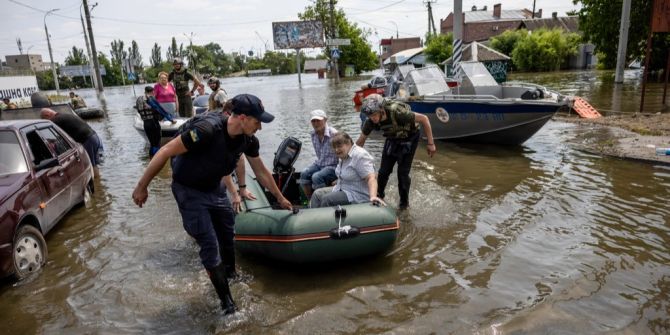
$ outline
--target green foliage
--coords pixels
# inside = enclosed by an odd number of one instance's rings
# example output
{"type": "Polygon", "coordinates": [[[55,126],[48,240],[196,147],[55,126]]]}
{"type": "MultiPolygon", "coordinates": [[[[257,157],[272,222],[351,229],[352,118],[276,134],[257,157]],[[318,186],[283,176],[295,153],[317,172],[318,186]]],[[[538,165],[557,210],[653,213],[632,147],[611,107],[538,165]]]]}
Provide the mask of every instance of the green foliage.
{"type": "Polygon", "coordinates": [[[111,43],[111,48],[110,52],[112,64],[119,66],[121,63],[123,59],[127,58],[127,53],[124,49],[124,42],[121,40],[113,40],[111,43]]]}
{"type": "Polygon", "coordinates": [[[508,56],[511,56],[514,49],[519,41],[526,37],[528,35],[528,31],[525,29],[518,30],[507,30],[502,34],[491,38],[491,48],[492,48],[508,56]]]}
{"type": "Polygon", "coordinates": [[[439,64],[441,62],[449,58],[453,53],[453,36],[452,32],[447,34],[432,35],[427,38],[426,46],[424,52],[428,60],[428,61],[439,64]]]}
{"type": "Polygon", "coordinates": [[[118,65],[113,67],[113,63],[106,57],[104,53],[100,52],[98,56],[98,60],[100,65],[104,67],[107,75],[102,76],[104,86],[114,86],[121,85],[123,81],[120,67],[118,65]]]}
{"type": "MultiPolygon", "coordinates": [[[[338,65],[340,70],[344,70],[344,65],[352,64],[355,68],[355,72],[358,74],[364,71],[374,70],[377,66],[377,57],[372,51],[367,43],[367,37],[371,35],[371,30],[360,28],[354,23],[349,22],[346,17],[345,12],[341,9],[334,12],[334,20],[338,38],[347,38],[351,40],[351,45],[345,46],[340,46],[341,51],[341,58],[338,59],[338,65]]],[[[298,13],[298,17],[302,20],[318,20],[323,23],[325,35],[329,37],[333,36],[330,26],[330,2],[327,0],[314,0],[311,5],[306,7],[302,13],[298,13]]],[[[323,54],[330,59],[331,47],[326,47],[323,54]]],[[[338,2],[334,0],[334,5],[338,2]]]]}
{"type": "Polygon", "coordinates": [[[144,69],[144,77],[147,83],[152,83],[157,82],[158,77],[158,73],[162,72],[161,71],[169,73],[173,69],[172,62],[170,61],[165,61],[161,63],[156,67],[152,67],[154,66],[144,69]]]}
{"type": "Polygon", "coordinates": [[[186,53],[186,52],[183,47],[183,44],[180,44],[178,48],[175,37],[172,37],[171,45],[169,46],[166,55],[167,58],[171,63],[175,57],[183,57],[186,53]]]}
{"type": "Polygon", "coordinates": [[[68,56],[65,59],[65,65],[83,65],[88,64],[88,60],[84,53],[83,49],[80,49],[75,46],[73,46],[71,50],[68,52],[68,56]]]}
{"type": "Polygon", "coordinates": [[[512,59],[516,67],[523,71],[548,71],[559,70],[563,64],[570,55],[574,55],[577,51],[579,36],[571,36],[577,34],[565,33],[560,29],[547,30],[545,29],[539,29],[528,35],[523,38],[519,39],[512,53],[512,59]]]}
{"type": "Polygon", "coordinates": [[[151,54],[150,63],[152,68],[156,68],[160,67],[162,62],[161,47],[156,43],[155,42],[151,52],[151,54]]]}
{"type": "MultiPolygon", "coordinates": [[[[583,33],[584,40],[592,42],[596,47],[596,51],[599,56],[598,60],[602,67],[610,69],[614,68],[616,63],[622,5],[621,1],[601,0],[573,0],[574,4],[581,3],[581,8],[578,12],[580,29],[583,33]]],[[[652,8],[652,0],[632,0],[631,4],[630,21],[627,50],[627,61],[637,58],[644,59],[646,42],[650,29],[650,19],[652,8]]],[[[670,34],[655,34],[652,45],[654,50],[652,54],[650,67],[652,70],[664,68],[670,48],[670,34]]]]}

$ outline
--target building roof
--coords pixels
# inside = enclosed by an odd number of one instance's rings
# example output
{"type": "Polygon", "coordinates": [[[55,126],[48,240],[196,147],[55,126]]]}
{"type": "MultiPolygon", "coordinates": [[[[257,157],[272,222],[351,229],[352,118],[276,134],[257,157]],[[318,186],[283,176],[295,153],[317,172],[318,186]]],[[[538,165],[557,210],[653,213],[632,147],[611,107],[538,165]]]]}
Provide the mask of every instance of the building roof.
{"type": "Polygon", "coordinates": [[[464,23],[487,21],[514,20],[520,20],[525,19],[529,16],[527,10],[501,10],[500,18],[493,16],[493,11],[483,11],[480,10],[476,11],[463,11],[465,17],[464,19],[464,23]]]}
{"type": "Polygon", "coordinates": [[[304,69],[302,70],[313,70],[326,69],[328,61],[324,59],[318,59],[316,60],[306,60],[304,64],[304,69]]]}
{"type": "Polygon", "coordinates": [[[404,64],[406,63],[414,57],[422,53],[424,49],[423,47],[421,47],[417,48],[407,49],[396,53],[387,58],[384,62],[384,64],[389,64],[391,60],[391,59],[395,57],[395,62],[398,64],[404,64]]]}
{"type": "MultiPolygon", "coordinates": [[[[499,52],[482,44],[475,41],[469,44],[464,47],[462,57],[462,61],[478,61],[482,62],[491,61],[510,60],[510,57],[499,52]],[[472,53],[474,44],[476,47],[476,52],[472,53]]],[[[452,64],[452,56],[446,60],[440,64],[452,64]]]]}
{"type": "Polygon", "coordinates": [[[520,23],[519,28],[525,28],[529,30],[536,30],[541,28],[552,29],[556,28],[560,28],[568,32],[578,32],[579,25],[577,16],[568,16],[566,17],[557,17],[534,19],[525,19],[520,23]]]}

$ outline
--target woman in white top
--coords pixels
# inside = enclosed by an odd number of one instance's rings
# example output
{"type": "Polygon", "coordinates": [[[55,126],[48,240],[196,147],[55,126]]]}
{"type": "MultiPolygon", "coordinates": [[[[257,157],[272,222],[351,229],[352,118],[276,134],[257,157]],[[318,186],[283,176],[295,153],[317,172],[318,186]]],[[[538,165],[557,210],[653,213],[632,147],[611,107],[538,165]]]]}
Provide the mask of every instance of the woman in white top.
{"type": "Polygon", "coordinates": [[[338,178],[337,183],[334,187],[329,187],[321,188],[315,191],[311,198],[310,205],[311,208],[332,206],[366,202],[377,202],[385,206],[383,200],[377,197],[377,181],[372,156],[363,148],[355,145],[351,137],[346,132],[340,132],[332,137],[331,144],[339,160],[335,171],[338,178]]]}

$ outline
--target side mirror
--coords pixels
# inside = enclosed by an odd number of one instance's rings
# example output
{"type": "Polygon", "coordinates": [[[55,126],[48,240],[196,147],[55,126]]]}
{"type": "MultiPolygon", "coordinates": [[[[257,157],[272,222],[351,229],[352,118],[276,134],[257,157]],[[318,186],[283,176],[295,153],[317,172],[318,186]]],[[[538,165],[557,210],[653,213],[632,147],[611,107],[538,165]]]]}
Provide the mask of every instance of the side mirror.
{"type": "Polygon", "coordinates": [[[54,157],[51,158],[43,160],[36,166],[36,170],[39,171],[57,166],[59,165],[59,163],[58,158],[54,157]]]}

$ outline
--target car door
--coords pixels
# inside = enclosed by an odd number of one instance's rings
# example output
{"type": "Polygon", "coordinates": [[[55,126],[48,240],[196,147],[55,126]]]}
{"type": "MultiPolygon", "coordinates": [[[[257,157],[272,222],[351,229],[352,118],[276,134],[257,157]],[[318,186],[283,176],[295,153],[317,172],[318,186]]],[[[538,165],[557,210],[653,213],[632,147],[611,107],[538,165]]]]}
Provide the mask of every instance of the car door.
{"type": "Polygon", "coordinates": [[[62,147],[57,147],[56,139],[53,134],[38,128],[33,128],[25,131],[25,134],[36,171],[35,172],[36,178],[44,188],[45,198],[40,206],[44,212],[45,222],[45,231],[50,230],[60,217],[69,207],[71,195],[71,190],[69,186],[69,181],[63,164],[68,162],[59,158],[57,153],[63,149],[62,147]],[[36,169],[42,164],[53,158],[57,159],[58,163],[54,166],[48,167],[40,170],[36,169]],[[41,137],[44,134],[46,138],[41,137]]]}

